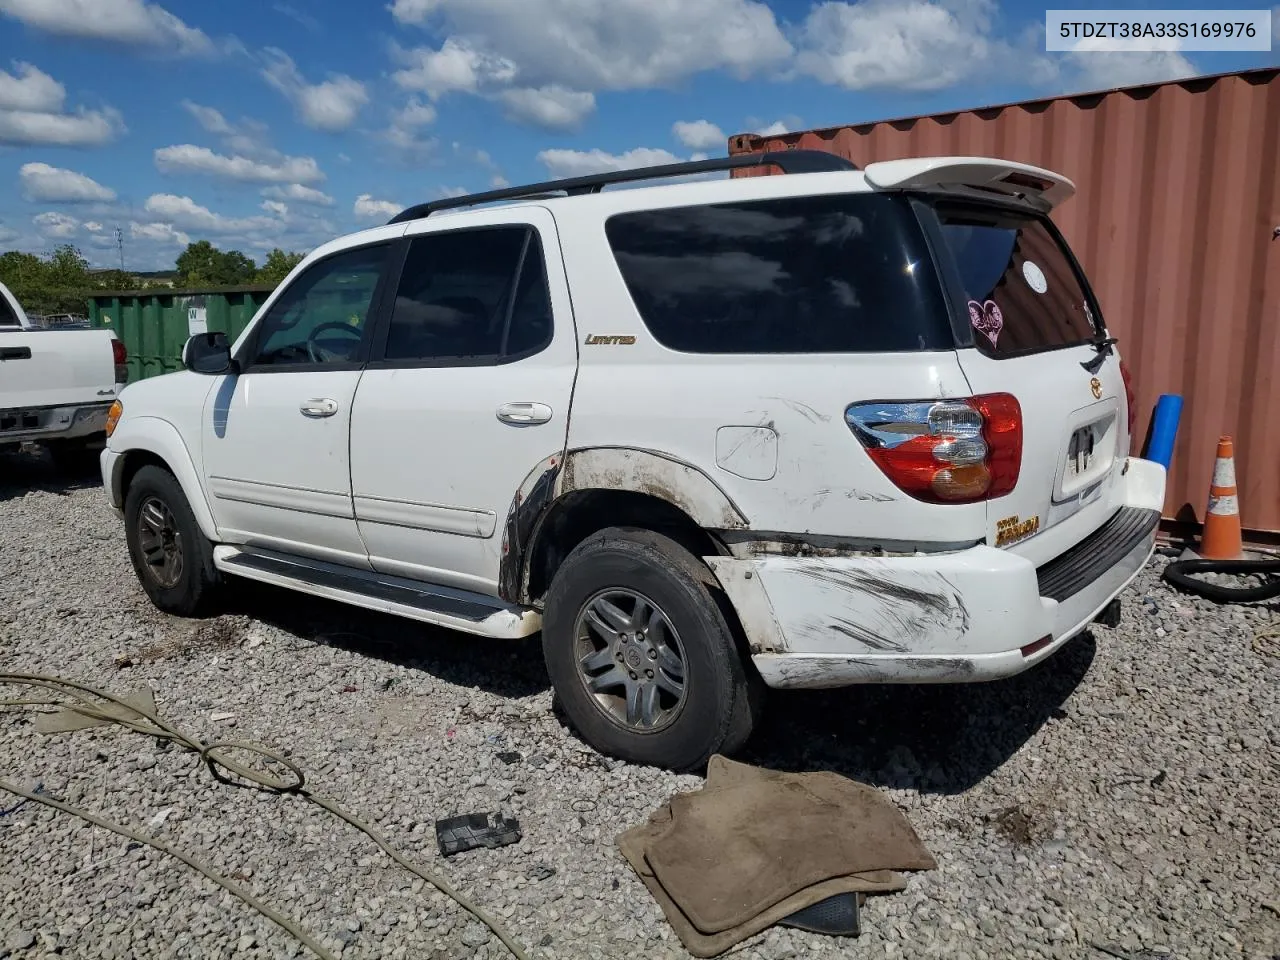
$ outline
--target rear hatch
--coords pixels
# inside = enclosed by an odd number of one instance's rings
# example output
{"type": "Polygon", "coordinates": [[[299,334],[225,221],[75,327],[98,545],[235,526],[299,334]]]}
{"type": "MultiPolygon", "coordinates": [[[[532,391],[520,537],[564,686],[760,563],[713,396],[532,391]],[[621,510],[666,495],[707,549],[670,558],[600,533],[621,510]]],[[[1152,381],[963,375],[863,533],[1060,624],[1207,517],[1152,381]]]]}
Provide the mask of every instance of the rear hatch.
{"type": "Polygon", "coordinates": [[[1112,493],[1124,467],[1129,444],[1128,396],[1118,354],[1106,335],[1099,308],[1085,277],[1064,239],[1044,213],[1025,202],[957,195],[924,197],[918,207],[932,240],[947,294],[958,317],[958,357],[973,394],[1006,393],[1014,395],[1021,409],[1023,447],[1019,474],[1012,492],[988,502],[987,543],[1012,549],[1039,564],[1057,555],[1101,525],[1113,511],[1112,493]]]}

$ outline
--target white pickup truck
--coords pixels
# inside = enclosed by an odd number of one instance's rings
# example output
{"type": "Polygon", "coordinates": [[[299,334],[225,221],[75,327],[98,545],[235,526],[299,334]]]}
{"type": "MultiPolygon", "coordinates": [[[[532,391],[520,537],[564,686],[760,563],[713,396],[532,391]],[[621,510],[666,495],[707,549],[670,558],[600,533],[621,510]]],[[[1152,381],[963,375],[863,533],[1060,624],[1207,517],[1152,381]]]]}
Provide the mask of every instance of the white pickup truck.
{"type": "Polygon", "coordinates": [[[10,290],[0,283],[0,453],[26,442],[42,444],[60,467],[76,469],[104,446],[106,417],[112,401],[127,378],[125,345],[108,330],[43,329],[33,325],[10,290]]]}

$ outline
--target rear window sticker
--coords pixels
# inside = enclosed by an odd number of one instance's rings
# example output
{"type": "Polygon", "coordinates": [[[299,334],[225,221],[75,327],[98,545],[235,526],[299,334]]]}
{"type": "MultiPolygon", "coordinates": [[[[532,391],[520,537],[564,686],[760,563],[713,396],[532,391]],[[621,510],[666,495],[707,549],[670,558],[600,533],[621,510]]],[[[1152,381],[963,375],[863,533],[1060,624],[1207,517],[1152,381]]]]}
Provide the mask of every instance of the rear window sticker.
{"type": "Polygon", "coordinates": [[[1044,294],[1047,290],[1047,280],[1043,272],[1039,266],[1030,260],[1025,260],[1022,266],[1022,271],[1024,278],[1029,286],[1038,294],[1044,294]]]}
{"type": "Polygon", "coordinates": [[[993,347],[996,346],[998,337],[1003,327],[1003,316],[999,306],[993,300],[987,300],[984,305],[975,300],[969,300],[968,307],[971,323],[974,329],[984,334],[989,340],[993,347]]]}

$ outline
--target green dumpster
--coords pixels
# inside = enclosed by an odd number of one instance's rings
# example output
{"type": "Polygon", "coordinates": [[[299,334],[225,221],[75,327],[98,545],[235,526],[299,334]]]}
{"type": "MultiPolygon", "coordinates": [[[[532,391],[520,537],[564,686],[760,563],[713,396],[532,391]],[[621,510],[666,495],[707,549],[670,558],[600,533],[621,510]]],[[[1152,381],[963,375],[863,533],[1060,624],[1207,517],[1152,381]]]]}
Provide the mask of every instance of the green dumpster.
{"type": "Polygon", "coordinates": [[[87,301],[91,327],[112,329],[124,344],[128,354],[129,383],[181,369],[182,348],[189,337],[196,332],[223,332],[234,342],[275,288],[274,284],[207,289],[157,289],[96,293],[87,301]]]}

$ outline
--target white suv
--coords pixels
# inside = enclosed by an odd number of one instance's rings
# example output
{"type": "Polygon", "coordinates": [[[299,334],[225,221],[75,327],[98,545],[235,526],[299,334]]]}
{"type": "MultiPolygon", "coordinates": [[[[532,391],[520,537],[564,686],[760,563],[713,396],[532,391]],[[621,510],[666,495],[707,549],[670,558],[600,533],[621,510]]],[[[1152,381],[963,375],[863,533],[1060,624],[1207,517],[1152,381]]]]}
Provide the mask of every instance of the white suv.
{"type": "Polygon", "coordinates": [[[765,687],[972,681],[1011,676],[1042,660],[1095,620],[1115,616],[1114,599],[1151,556],[1166,481],[1160,465],[1131,457],[1128,381],[1084,275],[1046,213],[1074,191],[1062,176],[1014,162],[977,158],[911,159],[857,167],[828,153],[789,151],[560,181],[425,204],[312,252],[285,280],[233,346],[219,332],[195,336],[184,349],[185,371],[128,385],[113,412],[101,469],[143,587],[161,610],[193,614],[222,582],[241,576],[494,639],[541,634],[547,669],[567,716],[598,750],[638,762],[688,769],[744,743],[765,687]],[[688,180],[688,175],[768,165],[787,175],[688,180]],[[676,176],[684,182],[614,191],[608,184],[676,176]]]}

